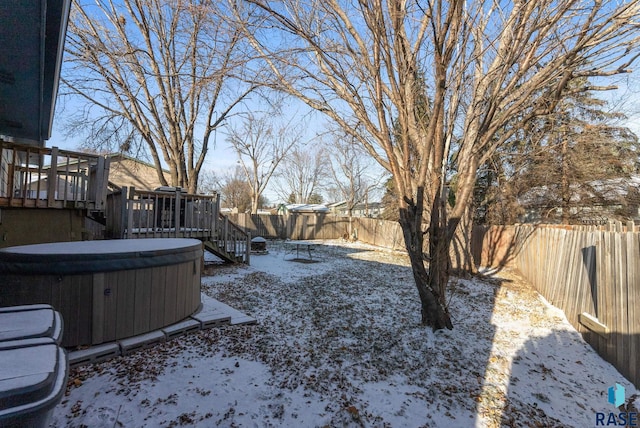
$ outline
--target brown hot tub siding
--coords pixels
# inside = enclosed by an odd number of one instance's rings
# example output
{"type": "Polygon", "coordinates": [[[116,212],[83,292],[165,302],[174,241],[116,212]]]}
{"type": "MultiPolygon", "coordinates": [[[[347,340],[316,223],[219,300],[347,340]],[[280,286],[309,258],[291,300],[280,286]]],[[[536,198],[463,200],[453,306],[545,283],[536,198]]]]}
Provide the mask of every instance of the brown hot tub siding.
{"type": "Polygon", "coordinates": [[[62,314],[64,322],[63,346],[94,345],[146,333],[182,320],[197,311],[200,306],[200,277],[202,250],[192,246],[182,249],[177,249],[174,257],[170,254],[160,254],[162,265],[153,260],[154,255],[146,255],[139,263],[131,262],[133,258],[106,255],[107,260],[97,258],[92,268],[96,272],[86,273],[87,262],[86,256],[80,272],[74,273],[73,260],[59,263],[49,263],[49,268],[56,273],[46,273],[42,271],[37,274],[0,271],[0,307],[36,303],[49,303],[62,314]],[[116,270],[119,261],[128,267],[124,270],[116,270]],[[107,267],[108,271],[101,270],[101,266],[107,267]],[[181,262],[170,264],[171,260],[181,262]]]}

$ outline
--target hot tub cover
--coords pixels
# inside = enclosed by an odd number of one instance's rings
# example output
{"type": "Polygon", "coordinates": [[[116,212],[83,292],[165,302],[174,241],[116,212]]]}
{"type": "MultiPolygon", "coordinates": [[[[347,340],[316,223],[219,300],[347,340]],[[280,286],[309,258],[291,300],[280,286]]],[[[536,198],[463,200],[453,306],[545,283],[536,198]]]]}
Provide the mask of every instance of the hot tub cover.
{"type": "Polygon", "coordinates": [[[202,244],[199,240],[182,238],[149,238],[147,239],[127,239],[65,242],[8,247],[0,250],[0,273],[37,274],[73,274],[103,272],[119,270],[135,269],[177,264],[197,259],[202,256],[202,244]]]}

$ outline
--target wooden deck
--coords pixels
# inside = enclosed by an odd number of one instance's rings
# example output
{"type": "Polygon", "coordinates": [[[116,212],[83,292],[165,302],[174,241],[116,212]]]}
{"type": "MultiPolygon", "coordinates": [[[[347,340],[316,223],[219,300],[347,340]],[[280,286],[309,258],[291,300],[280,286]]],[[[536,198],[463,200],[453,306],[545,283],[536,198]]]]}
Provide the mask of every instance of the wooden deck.
{"type": "Polygon", "coordinates": [[[189,194],[179,188],[169,188],[164,191],[147,191],[126,187],[108,194],[109,160],[104,156],[40,147],[11,143],[0,141],[0,207],[35,209],[39,208],[84,210],[85,215],[105,225],[104,237],[108,239],[161,238],[195,238],[205,243],[205,249],[227,261],[249,263],[250,251],[250,235],[220,214],[218,194],[208,195],[197,195],[189,194]]]}
{"type": "Polygon", "coordinates": [[[104,210],[106,202],[106,185],[108,178],[109,162],[104,156],[60,150],[56,147],[50,148],[28,146],[0,141],[0,207],[73,209],[104,210]]]}
{"type": "Polygon", "coordinates": [[[141,191],[131,187],[125,187],[107,196],[107,213],[106,237],[113,239],[156,238],[194,238],[203,241],[205,249],[226,261],[250,263],[250,235],[234,224],[226,217],[220,214],[219,203],[219,195],[198,195],[188,194],[179,188],[167,191],[141,191]]]}

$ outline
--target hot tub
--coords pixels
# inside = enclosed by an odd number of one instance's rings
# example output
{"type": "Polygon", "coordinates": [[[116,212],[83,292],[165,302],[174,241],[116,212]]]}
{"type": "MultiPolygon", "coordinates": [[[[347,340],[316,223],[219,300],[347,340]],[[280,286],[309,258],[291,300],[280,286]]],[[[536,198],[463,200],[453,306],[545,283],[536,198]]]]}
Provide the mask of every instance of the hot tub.
{"type": "Polygon", "coordinates": [[[202,245],[197,239],[157,239],[87,241],[41,244],[11,247],[0,250],[0,307],[40,303],[49,304],[61,313],[64,323],[63,346],[70,347],[99,344],[145,333],[176,323],[200,309],[200,293],[202,245]]]}

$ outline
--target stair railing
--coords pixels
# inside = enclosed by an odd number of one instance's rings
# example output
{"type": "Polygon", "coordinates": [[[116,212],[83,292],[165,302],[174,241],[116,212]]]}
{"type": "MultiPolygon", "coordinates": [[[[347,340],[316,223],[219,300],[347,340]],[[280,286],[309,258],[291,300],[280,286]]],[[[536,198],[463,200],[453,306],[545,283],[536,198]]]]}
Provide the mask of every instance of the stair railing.
{"type": "Polygon", "coordinates": [[[249,232],[246,232],[241,228],[235,224],[226,216],[220,213],[217,234],[217,243],[219,250],[223,251],[227,254],[233,255],[237,258],[242,257],[245,263],[250,264],[250,251],[251,237],[249,232]]]}

